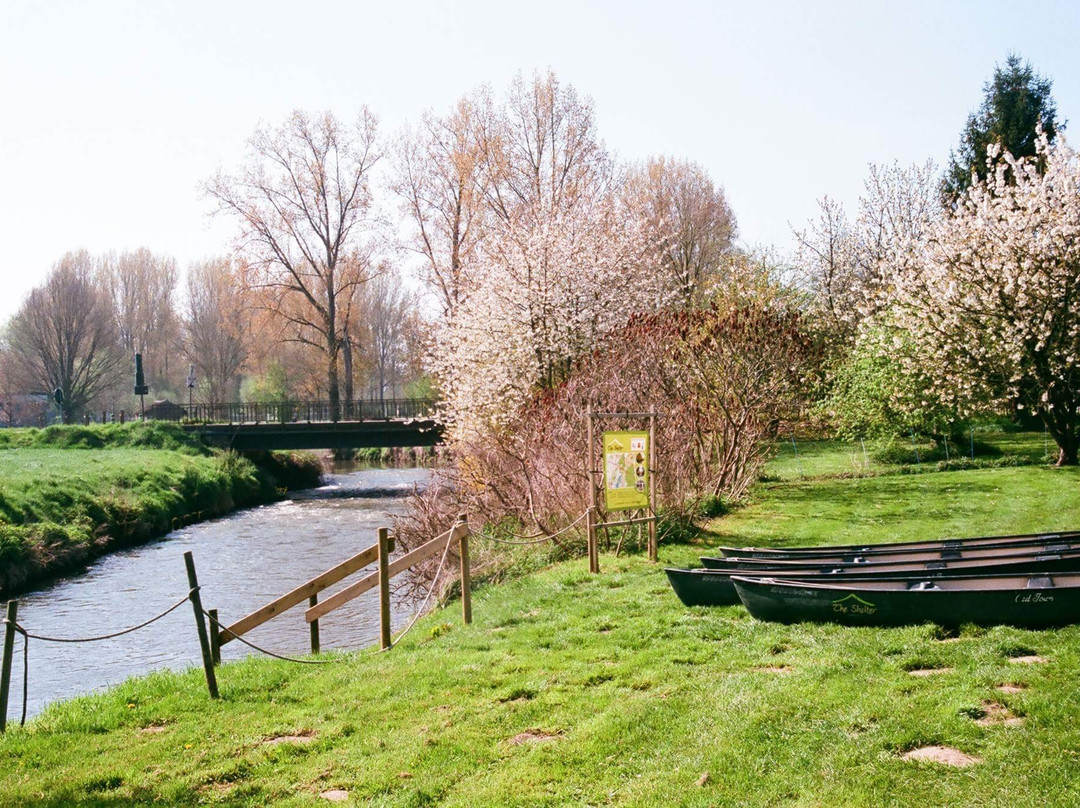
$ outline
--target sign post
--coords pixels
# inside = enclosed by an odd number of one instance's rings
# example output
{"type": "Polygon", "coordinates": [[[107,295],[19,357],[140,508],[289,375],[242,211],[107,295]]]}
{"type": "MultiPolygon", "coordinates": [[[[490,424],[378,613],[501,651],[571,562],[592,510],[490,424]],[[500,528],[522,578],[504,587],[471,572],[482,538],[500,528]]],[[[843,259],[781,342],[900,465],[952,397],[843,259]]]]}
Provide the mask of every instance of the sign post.
{"type": "Polygon", "coordinates": [[[587,476],[589,481],[588,542],[590,572],[599,572],[598,528],[648,524],[648,556],[651,561],[657,561],[656,515],[654,505],[655,429],[657,414],[654,407],[647,413],[594,413],[590,405],[587,411],[587,476]],[[601,438],[601,470],[596,468],[594,420],[606,418],[635,419],[648,420],[648,430],[603,431],[601,438]],[[615,521],[608,521],[608,514],[630,511],[628,518],[615,521]],[[603,492],[603,509],[601,513],[597,500],[597,475],[603,492]],[[633,512],[642,512],[642,516],[635,516],[633,512]]]}

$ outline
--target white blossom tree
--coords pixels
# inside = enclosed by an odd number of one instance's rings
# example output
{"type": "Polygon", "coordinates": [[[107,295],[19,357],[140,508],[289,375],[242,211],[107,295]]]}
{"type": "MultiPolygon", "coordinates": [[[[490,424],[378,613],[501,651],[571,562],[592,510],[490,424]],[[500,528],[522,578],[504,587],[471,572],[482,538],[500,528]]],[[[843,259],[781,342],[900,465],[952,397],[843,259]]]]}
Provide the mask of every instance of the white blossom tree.
{"type": "Polygon", "coordinates": [[[504,106],[494,112],[484,145],[484,167],[491,222],[471,267],[469,290],[435,341],[433,369],[446,402],[446,417],[458,436],[500,428],[536,387],[554,387],[567,376],[574,358],[593,348],[600,336],[638,310],[653,310],[664,300],[662,274],[647,263],[650,250],[645,228],[620,205],[614,182],[613,162],[597,136],[591,103],[549,73],[515,81],[504,106]]]}
{"type": "Polygon", "coordinates": [[[897,324],[909,331],[921,349],[916,361],[933,376],[936,395],[964,410],[986,402],[1029,408],[1042,419],[1059,448],[1058,465],[1078,463],[1080,393],[1080,205],[1080,157],[1061,140],[1052,146],[1041,134],[1036,157],[1021,159],[991,153],[992,170],[961,198],[954,213],[941,216],[922,240],[904,243],[905,258],[894,265],[888,290],[897,324]]]}

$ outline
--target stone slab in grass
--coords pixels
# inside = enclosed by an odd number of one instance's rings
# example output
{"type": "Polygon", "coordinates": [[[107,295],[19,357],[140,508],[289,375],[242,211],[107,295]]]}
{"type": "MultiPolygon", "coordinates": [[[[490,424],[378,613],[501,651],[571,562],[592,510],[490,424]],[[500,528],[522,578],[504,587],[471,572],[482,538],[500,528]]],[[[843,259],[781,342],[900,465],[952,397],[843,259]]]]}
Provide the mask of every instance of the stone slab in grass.
{"type": "Polygon", "coordinates": [[[981,762],[980,758],[968,755],[955,748],[940,746],[928,746],[911,750],[902,755],[902,759],[906,761],[927,761],[960,768],[971,766],[981,762]]]}
{"type": "Polygon", "coordinates": [[[1050,661],[1046,658],[1038,655],[1022,655],[1024,656],[1009,657],[1007,662],[1014,664],[1044,664],[1050,661]]]}
{"type": "Polygon", "coordinates": [[[919,677],[926,677],[941,674],[951,673],[954,669],[950,667],[943,667],[939,668],[916,668],[908,671],[908,675],[919,677]]]}

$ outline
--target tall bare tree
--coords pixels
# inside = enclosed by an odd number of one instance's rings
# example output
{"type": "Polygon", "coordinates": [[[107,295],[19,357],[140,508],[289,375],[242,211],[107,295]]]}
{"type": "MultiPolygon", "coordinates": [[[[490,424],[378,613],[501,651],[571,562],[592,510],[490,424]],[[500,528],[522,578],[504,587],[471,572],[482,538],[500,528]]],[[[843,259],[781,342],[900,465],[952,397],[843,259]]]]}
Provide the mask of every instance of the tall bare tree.
{"type": "Polygon", "coordinates": [[[239,394],[240,372],[248,358],[255,335],[253,328],[253,302],[242,286],[242,270],[233,260],[218,257],[189,267],[187,279],[187,305],[182,319],[184,336],[183,342],[185,354],[196,371],[200,401],[212,404],[238,399],[239,394]]]}
{"type": "Polygon", "coordinates": [[[625,183],[624,195],[628,206],[644,219],[656,242],[660,265],[668,275],[675,302],[685,307],[692,306],[706,294],[709,283],[719,276],[737,231],[735,218],[721,187],[715,185],[705,169],[694,162],[655,157],[629,171],[625,183]]]}
{"type": "Polygon", "coordinates": [[[416,131],[406,129],[393,152],[394,174],[390,188],[402,199],[402,206],[415,228],[409,247],[424,258],[424,279],[436,294],[446,319],[450,317],[468,290],[470,264],[483,237],[487,212],[487,174],[484,170],[484,144],[494,116],[491,100],[485,89],[459,100],[445,116],[438,117],[431,112],[425,113],[416,131]]]}
{"type": "Polygon", "coordinates": [[[15,368],[25,390],[41,392],[60,391],[62,398],[61,411],[64,422],[70,422],[100,395],[121,382],[130,360],[122,348],[116,322],[115,311],[108,293],[95,271],[94,262],[86,251],[66,253],[54,266],[44,284],[32,290],[10,323],[7,337],[15,368]]]}
{"type": "Polygon", "coordinates": [[[373,361],[370,387],[377,398],[382,401],[389,391],[391,397],[395,397],[402,382],[409,347],[406,340],[410,317],[418,309],[414,297],[404,285],[399,274],[391,269],[381,274],[367,286],[364,304],[364,318],[369,330],[370,347],[373,361]]]}
{"type": "Polygon", "coordinates": [[[241,248],[248,261],[248,284],[261,291],[264,303],[285,321],[290,331],[288,338],[317,347],[325,355],[327,392],[334,413],[340,411],[339,361],[348,323],[343,318],[342,303],[351,299],[359,285],[368,279],[369,261],[348,259],[362,250],[370,237],[371,214],[370,171],[378,159],[375,116],[364,107],[353,125],[345,126],[329,112],[313,116],[298,110],[278,129],[260,128],[251,139],[248,161],[237,175],[217,174],[204,188],[218,204],[218,210],[238,219],[242,236],[241,248]]]}
{"type": "MultiPolygon", "coordinates": [[[[178,278],[176,262],[172,258],[154,255],[148,248],[140,248],[134,251],[104,256],[102,263],[102,276],[114,303],[122,345],[128,354],[142,353],[147,379],[152,387],[170,386],[177,381],[170,378],[170,358],[179,338],[179,325],[175,305],[175,294],[178,278]]],[[[173,373],[178,369],[174,361],[172,369],[173,373]]]]}

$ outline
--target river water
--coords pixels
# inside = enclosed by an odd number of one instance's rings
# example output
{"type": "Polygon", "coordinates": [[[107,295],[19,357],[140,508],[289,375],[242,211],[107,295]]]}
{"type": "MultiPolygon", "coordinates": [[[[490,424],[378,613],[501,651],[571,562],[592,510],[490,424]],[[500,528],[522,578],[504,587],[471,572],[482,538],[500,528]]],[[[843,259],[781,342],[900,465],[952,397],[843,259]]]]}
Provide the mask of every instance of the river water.
{"type": "MultiPolygon", "coordinates": [[[[43,589],[19,597],[18,622],[31,634],[63,638],[81,638],[109,634],[145,621],[182,599],[188,589],[183,553],[192,551],[204,609],[218,608],[220,621],[226,626],[376,542],[376,528],[389,525],[389,517],[404,510],[404,495],[429,480],[427,469],[371,469],[327,476],[323,487],[294,493],[290,499],[176,530],[160,541],[97,559],[84,573],[55,581],[43,589]]],[[[95,691],[159,668],[182,669],[202,663],[191,604],[187,603],[145,629],[110,640],[73,644],[29,640],[28,718],[40,712],[47,703],[95,691]]],[[[321,649],[356,649],[378,641],[379,629],[377,590],[372,590],[319,620],[321,649]]],[[[303,655],[310,652],[309,626],[303,619],[306,601],[244,635],[254,644],[282,655],[303,655]]],[[[23,638],[17,635],[7,720],[19,720],[23,690],[23,638]]],[[[223,662],[257,652],[235,640],[222,647],[223,662]]],[[[392,601],[393,629],[403,627],[411,615],[410,604],[392,601]]],[[[357,573],[322,593],[323,598],[365,574],[357,573]]]]}

